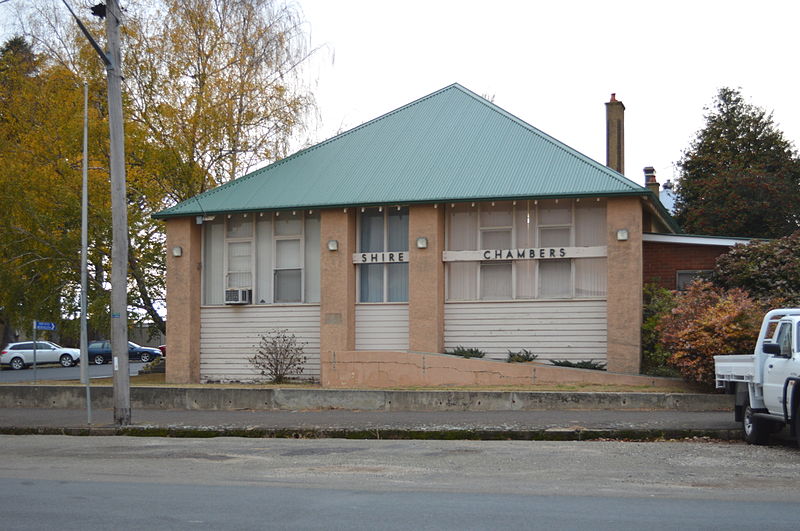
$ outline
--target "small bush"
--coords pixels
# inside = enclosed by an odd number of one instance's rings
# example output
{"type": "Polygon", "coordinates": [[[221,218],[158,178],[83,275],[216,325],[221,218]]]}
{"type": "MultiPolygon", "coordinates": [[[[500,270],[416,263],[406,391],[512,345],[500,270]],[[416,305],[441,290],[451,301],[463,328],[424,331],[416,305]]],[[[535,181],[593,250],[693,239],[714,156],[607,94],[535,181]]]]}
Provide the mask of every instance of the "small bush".
{"type": "Polygon", "coordinates": [[[471,347],[470,348],[461,346],[458,346],[452,349],[446,349],[445,352],[447,354],[459,356],[466,358],[482,358],[485,356],[485,352],[477,348],[471,347]]]}
{"type": "Polygon", "coordinates": [[[283,383],[291,376],[302,375],[307,358],[303,353],[304,343],[299,343],[294,334],[289,334],[287,329],[273,329],[261,335],[256,354],[248,360],[252,367],[271,383],[283,383]]]}
{"type": "Polygon", "coordinates": [[[643,320],[641,332],[642,366],[641,372],[646,375],[674,377],[679,376],[678,371],[668,363],[670,354],[660,342],[661,334],[657,327],[665,315],[669,313],[676,304],[675,297],[672,292],[654,283],[644,285],[643,296],[643,320]]]}
{"type": "Polygon", "coordinates": [[[660,343],[670,352],[669,363],[678,369],[682,377],[688,381],[713,386],[715,373],[713,355],[747,353],[752,352],[759,332],[762,316],[766,309],[762,304],[751,299],[746,292],[740,289],[725,290],[705,281],[694,281],[685,292],[678,295],[676,307],[664,316],[657,328],[661,336],[660,343]]]}
{"type": "Polygon", "coordinates": [[[556,366],[563,367],[597,370],[606,370],[606,364],[603,362],[599,362],[592,360],[586,360],[575,362],[567,360],[550,360],[551,364],[556,366]]]}
{"type": "Polygon", "coordinates": [[[507,362],[511,363],[514,362],[528,362],[533,361],[539,356],[526,349],[523,349],[517,352],[508,351],[507,362]]]}

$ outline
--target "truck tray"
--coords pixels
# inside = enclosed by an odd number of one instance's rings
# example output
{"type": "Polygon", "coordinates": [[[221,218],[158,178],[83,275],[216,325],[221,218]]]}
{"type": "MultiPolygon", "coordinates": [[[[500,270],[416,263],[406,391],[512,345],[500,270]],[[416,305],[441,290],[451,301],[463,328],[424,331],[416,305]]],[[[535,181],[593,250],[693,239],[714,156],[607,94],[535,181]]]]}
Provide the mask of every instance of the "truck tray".
{"type": "Polygon", "coordinates": [[[755,375],[755,356],[751,354],[749,355],[723,355],[714,357],[715,362],[716,386],[718,388],[724,387],[724,382],[752,382],[755,375]]]}

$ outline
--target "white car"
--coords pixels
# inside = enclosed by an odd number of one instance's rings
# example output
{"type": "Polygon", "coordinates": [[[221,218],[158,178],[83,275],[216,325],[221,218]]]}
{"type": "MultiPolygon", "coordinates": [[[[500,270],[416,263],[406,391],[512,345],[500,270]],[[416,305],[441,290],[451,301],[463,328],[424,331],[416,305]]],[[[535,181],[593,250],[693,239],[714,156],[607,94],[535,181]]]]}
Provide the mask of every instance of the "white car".
{"type": "MultiPolygon", "coordinates": [[[[36,341],[36,365],[44,363],[59,363],[65,367],[70,367],[78,363],[80,359],[80,349],[62,347],[54,343],[47,341],[36,341]]],[[[18,370],[33,365],[34,359],[34,341],[26,341],[28,342],[10,343],[0,353],[0,366],[9,366],[13,369],[18,370]]]]}

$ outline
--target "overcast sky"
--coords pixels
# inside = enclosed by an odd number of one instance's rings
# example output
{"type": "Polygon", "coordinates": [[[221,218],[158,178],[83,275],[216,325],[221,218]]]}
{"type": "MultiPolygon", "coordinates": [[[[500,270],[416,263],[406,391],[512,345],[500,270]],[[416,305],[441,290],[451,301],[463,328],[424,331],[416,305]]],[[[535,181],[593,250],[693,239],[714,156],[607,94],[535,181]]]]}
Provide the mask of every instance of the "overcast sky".
{"type": "MultiPolygon", "coordinates": [[[[721,86],[741,87],[748,101],[774,112],[775,121],[790,141],[800,144],[800,112],[798,102],[800,1],[680,0],[661,2],[618,0],[479,1],[466,0],[296,0],[307,20],[313,47],[321,47],[307,75],[314,83],[321,121],[310,130],[309,141],[316,143],[456,82],[478,94],[490,97],[500,107],[601,163],[605,163],[605,104],[613,92],[626,106],[626,176],[643,184],[643,166],[654,165],[660,183],[674,176],[674,165],[703,123],[703,111],[721,86]]],[[[9,35],[13,3],[25,0],[13,0],[0,7],[0,34],[9,35]]]]}
{"type": "Polygon", "coordinates": [[[316,96],[323,121],[312,137],[318,141],[360,124],[455,82],[481,95],[493,96],[495,104],[601,163],[605,163],[605,104],[613,91],[626,107],[626,176],[643,184],[643,166],[654,165],[660,183],[674,176],[675,163],[703,123],[703,107],[710,104],[720,86],[741,87],[748,101],[774,112],[774,118],[789,140],[800,143],[800,112],[798,108],[798,83],[800,2],[762,0],[758,2],[704,0],[659,2],[640,1],[461,1],[299,0],[315,46],[325,46],[311,75],[317,79],[316,96]]]}

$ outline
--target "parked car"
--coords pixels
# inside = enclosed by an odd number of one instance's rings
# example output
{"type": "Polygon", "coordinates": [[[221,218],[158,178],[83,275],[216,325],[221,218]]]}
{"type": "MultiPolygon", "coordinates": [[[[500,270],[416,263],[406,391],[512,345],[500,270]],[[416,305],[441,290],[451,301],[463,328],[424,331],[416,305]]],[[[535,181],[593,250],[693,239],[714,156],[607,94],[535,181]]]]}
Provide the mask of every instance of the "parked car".
{"type": "MultiPolygon", "coordinates": [[[[67,348],[48,341],[36,341],[36,364],[51,363],[59,363],[65,367],[70,367],[80,362],[80,350],[73,348],[67,348]]],[[[34,361],[34,341],[28,341],[26,342],[10,343],[7,347],[0,352],[0,365],[5,366],[10,366],[12,369],[19,370],[32,365],[34,361]]]]}
{"type": "MultiPolygon", "coordinates": [[[[111,343],[107,340],[97,340],[89,343],[88,348],[88,359],[90,363],[99,365],[112,361],[111,343]]],[[[162,354],[158,348],[144,347],[132,342],[128,342],[128,347],[129,360],[139,360],[146,363],[151,361],[162,354]]]]}
{"type": "Polygon", "coordinates": [[[166,355],[166,345],[160,345],[157,347],[161,352],[162,356],[165,357],[166,355]]]}

